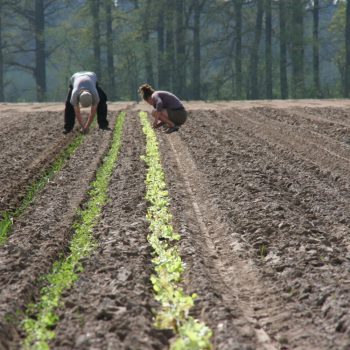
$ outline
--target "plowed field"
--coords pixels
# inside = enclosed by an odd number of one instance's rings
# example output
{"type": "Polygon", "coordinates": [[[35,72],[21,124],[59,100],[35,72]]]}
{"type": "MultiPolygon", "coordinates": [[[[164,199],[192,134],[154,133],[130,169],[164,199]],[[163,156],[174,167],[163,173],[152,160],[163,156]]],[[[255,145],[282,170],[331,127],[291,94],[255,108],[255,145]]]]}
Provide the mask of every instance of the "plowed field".
{"type": "MultiPolygon", "coordinates": [[[[182,285],[186,292],[199,295],[191,314],[211,328],[213,349],[223,350],[246,349],[350,349],[350,102],[346,101],[304,101],[188,103],[189,119],[179,132],[168,135],[160,130],[156,131],[169,194],[174,229],[182,236],[179,244],[181,257],[186,266],[182,285]]],[[[139,111],[150,111],[146,104],[110,103],[108,119],[112,128],[121,110],[126,112],[119,157],[109,184],[109,200],[93,232],[98,244],[91,256],[83,261],[84,269],[72,288],[64,292],[61,305],[57,312],[59,319],[53,330],[57,336],[50,343],[51,349],[109,349],[168,349],[174,336],[170,330],[159,330],[154,327],[154,311],[157,307],[150,280],[152,272],[152,251],[147,240],[149,231],[146,213],[148,204],[145,198],[146,165],[140,157],[145,154],[146,141],[140,122],[139,111]]],[[[75,152],[37,194],[27,209],[14,220],[8,239],[0,248],[0,350],[22,349],[25,334],[21,326],[28,304],[37,302],[40,290],[46,283],[42,277],[51,271],[53,262],[67,253],[77,212],[86,202],[90,185],[111,144],[112,131],[99,131],[95,126],[75,152]]],[[[28,188],[56,158],[79,132],[63,135],[63,106],[58,104],[2,104],[0,108],[0,212],[11,212],[19,206],[28,188]]]]}

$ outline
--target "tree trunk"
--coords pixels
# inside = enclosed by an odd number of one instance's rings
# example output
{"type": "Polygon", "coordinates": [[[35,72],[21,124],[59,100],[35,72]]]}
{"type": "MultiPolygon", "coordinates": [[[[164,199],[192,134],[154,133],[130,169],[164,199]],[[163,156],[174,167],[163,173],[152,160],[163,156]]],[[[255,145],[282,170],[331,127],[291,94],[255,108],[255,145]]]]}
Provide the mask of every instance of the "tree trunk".
{"type": "Polygon", "coordinates": [[[132,49],[126,53],[127,70],[128,74],[127,74],[130,91],[129,93],[131,97],[132,100],[136,100],[138,99],[137,92],[137,78],[139,73],[136,67],[137,67],[137,59],[135,55],[135,51],[132,49]]]}
{"type": "Polygon", "coordinates": [[[114,64],[113,42],[112,29],[113,22],[112,15],[112,0],[105,0],[106,27],[106,31],[107,53],[107,64],[108,70],[107,79],[108,94],[111,100],[115,100],[117,97],[115,78],[114,69],[115,71],[114,64]]]}
{"type": "Polygon", "coordinates": [[[258,56],[262,30],[263,8],[263,1],[257,0],[258,6],[256,18],[256,23],[254,39],[253,45],[251,50],[250,67],[250,82],[249,99],[259,99],[259,84],[258,76],[259,54],[258,56]]]}
{"type": "Polygon", "coordinates": [[[3,46],[2,35],[3,31],[2,24],[2,14],[3,6],[0,1],[0,102],[4,102],[4,67],[3,50],[3,46]]]}
{"type": "Polygon", "coordinates": [[[346,6],[346,18],[345,39],[346,55],[345,62],[345,70],[344,89],[344,97],[348,98],[350,94],[350,1],[347,1],[346,6]]]}
{"type": "Polygon", "coordinates": [[[304,37],[303,19],[304,13],[302,0],[292,0],[292,19],[291,36],[292,48],[291,46],[292,54],[291,53],[292,61],[292,98],[301,98],[305,97],[304,94],[304,37]]]}
{"type": "Polygon", "coordinates": [[[176,3],[176,34],[175,32],[176,38],[176,66],[175,87],[175,91],[177,95],[181,98],[185,98],[186,76],[185,53],[185,41],[184,18],[184,0],[177,0],[176,3]]]}
{"type": "Polygon", "coordinates": [[[164,5],[160,5],[160,7],[158,15],[157,30],[158,52],[158,88],[163,90],[166,84],[167,76],[167,71],[165,65],[165,44],[164,46],[165,41],[164,34],[165,30],[164,25],[164,15],[163,11],[164,9],[164,5]]]}
{"type": "Polygon", "coordinates": [[[194,22],[193,45],[193,63],[192,86],[192,98],[195,100],[201,100],[201,79],[200,75],[201,67],[200,36],[200,18],[201,10],[199,0],[194,0],[194,22]]]}
{"type": "Polygon", "coordinates": [[[313,13],[313,75],[314,89],[315,97],[320,98],[321,96],[320,80],[319,51],[319,0],[314,0],[313,13]]]}
{"type": "Polygon", "coordinates": [[[35,65],[34,74],[36,83],[37,99],[40,103],[41,102],[45,101],[46,89],[46,58],[45,49],[44,16],[44,0],[35,0],[35,19],[34,23],[35,43],[35,65]]]}
{"type": "Polygon", "coordinates": [[[165,18],[166,18],[165,22],[166,32],[165,44],[166,49],[165,56],[165,61],[166,61],[165,65],[167,69],[166,78],[166,85],[165,90],[172,90],[174,86],[174,76],[175,62],[174,31],[174,4],[173,0],[167,0],[166,4],[167,4],[165,12],[165,18]]]}
{"type": "Polygon", "coordinates": [[[92,35],[93,45],[94,59],[92,67],[93,65],[93,70],[96,74],[99,81],[103,80],[102,79],[101,74],[101,62],[100,43],[99,10],[99,5],[100,0],[91,0],[89,1],[90,5],[90,9],[92,20],[92,35]]]}
{"type": "Polygon", "coordinates": [[[174,80],[175,58],[174,33],[174,0],[166,0],[166,11],[164,12],[165,38],[165,52],[164,71],[164,75],[163,79],[164,85],[163,89],[170,91],[174,88],[174,80]]]}
{"type": "Polygon", "coordinates": [[[286,11],[286,7],[285,0],[279,0],[279,16],[280,38],[280,89],[281,99],[288,99],[288,90],[287,69],[287,39],[286,18],[287,20],[286,11]]]}
{"type": "Polygon", "coordinates": [[[265,0],[266,2],[266,6],[265,29],[265,41],[266,39],[265,48],[265,63],[266,85],[266,97],[267,99],[271,99],[273,98],[272,93],[273,86],[272,85],[272,27],[271,0],[265,0]]]}
{"type": "Polygon", "coordinates": [[[142,15],[143,19],[143,24],[142,33],[143,43],[144,57],[145,63],[146,77],[147,81],[150,85],[154,85],[153,70],[152,58],[151,51],[151,47],[149,37],[150,33],[149,22],[150,17],[149,16],[150,10],[151,0],[147,0],[146,2],[145,11],[142,15]]]}
{"type": "Polygon", "coordinates": [[[235,21],[235,77],[236,95],[236,99],[243,99],[242,88],[242,10],[243,0],[234,0],[234,7],[235,13],[234,11],[235,21]]]}

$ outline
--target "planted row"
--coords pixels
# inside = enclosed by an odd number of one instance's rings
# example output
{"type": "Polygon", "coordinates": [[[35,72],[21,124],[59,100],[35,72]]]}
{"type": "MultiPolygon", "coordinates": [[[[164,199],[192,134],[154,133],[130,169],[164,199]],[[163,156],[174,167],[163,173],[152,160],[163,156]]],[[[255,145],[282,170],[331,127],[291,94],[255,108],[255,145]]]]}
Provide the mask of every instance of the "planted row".
{"type": "Polygon", "coordinates": [[[65,258],[54,263],[52,271],[43,279],[47,281],[47,286],[42,289],[40,293],[40,298],[37,304],[28,306],[27,317],[23,322],[23,327],[26,333],[26,337],[23,344],[25,349],[45,350],[49,348],[49,341],[55,337],[55,333],[51,330],[58,321],[58,317],[56,314],[56,309],[61,306],[61,296],[63,291],[71,287],[78,278],[78,274],[83,270],[82,259],[90,255],[96,244],[93,237],[93,230],[99,220],[99,217],[107,200],[108,184],[118,157],[121,143],[121,137],[125,114],[121,113],[117,120],[113,136],[112,145],[108,154],[104,159],[103,163],[97,172],[95,181],[91,182],[91,189],[89,192],[89,199],[84,209],[80,211],[78,219],[74,225],[75,231],[71,242],[69,255],[65,258]]]}
{"type": "Polygon", "coordinates": [[[54,175],[61,170],[67,159],[74,154],[74,153],[81,144],[83,140],[83,135],[79,133],[73,140],[59,155],[52,165],[48,169],[44,170],[41,176],[33,183],[29,186],[23,199],[19,205],[15,210],[7,212],[1,213],[0,218],[0,246],[6,242],[10,232],[13,225],[14,219],[18,218],[27,209],[34,199],[37,193],[42,190],[54,175]]]}
{"type": "Polygon", "coordinates": [[[149,122],[146,113],[140,112],[140,119],[147,142],[146,147],[146,155],[142,157],[148,167],[146,179],[146,198],[149,203],[147,214],[147,219],[149,223],[150,232],[148,239],[154,251],[153,261],[155,273],[151,278],[156,300],[160,302],[161,309],[157,310],[155,323],[158,328],[165,329],[172,329],[177,336],[171,344],[171,350],[187,350],[212,349],[210,339],[213,332],[204,324],[189,315],[190,310],[194,304],[195,294],[187,295],[180,285],[182,281],[182,274],[184,270],[184,266],[175,243],[181,238],[174,230],[171,224],[172,217],[169,208],[169,199],[166,187],[165,176],[162,168],[156,135],[149,122]]]}

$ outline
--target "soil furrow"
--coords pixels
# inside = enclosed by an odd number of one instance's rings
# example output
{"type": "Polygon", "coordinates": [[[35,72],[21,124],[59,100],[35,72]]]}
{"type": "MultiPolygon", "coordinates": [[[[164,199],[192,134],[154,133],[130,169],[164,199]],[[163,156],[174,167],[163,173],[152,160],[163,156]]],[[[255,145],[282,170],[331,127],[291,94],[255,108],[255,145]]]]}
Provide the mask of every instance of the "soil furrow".
{"type": "Polygon", "coordinates": [[[278,349],[274,343],[262,328],[258,329],[257,321],[251,319],[250,297],[244,289],[251,287],[252,282],[257,287],[254,274],[250,266],[241,260],[234,250],[230,256],[230,262],[233,268],[232,275],[228,274],[229,265],[222,255],[222,248],[221,244],[225,245],[228,241],[217,243],[217,236],[224,239],[224,232],[228,233],[229,229],[217,208],[212,205],[203,189],[206,185],[205,177],[198,171],[185,146],[175,134],[170,137],[163,137],[164,149],[169,148],[172,156],[165,155],[164,163],[169,183],[170,193],[174,200],[174,221],[177,225],[182,237],[181,242],[181,255],[187,266],[184,284],[190,293],[194,292],[198,294],[198,299],[196,309],[196,317],[201,317],[214,331],[213,343],[216,349],[278,349]],[[236,277],[240,273],[245,274],[244,284],[236,277]]]}
{"type": "Polygon", "coordinates": [[[71,228],[77,209],[84,199],[89,186],[89,182],[94,178],[95,171],[107,150],[111,139],[111,132],[104,132],[96,129],[86,136],[85,142],[69,160],[60,173],[57,173],[23,216],[16,221],[13,227],[13,233],[6,244],[0,249],[0,266],[1,270],[0,281],[1,286],[0,297],[0,338],[4,343],[5,349],[10,348],[11,350],[19,347],[18,321],[22,318],[21,312],[27,304],[37,296],[41,284],[38,278],[49,272],[52,262],[66,251],[71,234],[71,228]]]}
{"type": "Polygon", "coordinates": [[[307,159],[325,170],[329,170],[340,176],[346,177],[350,169],[350,150],[347,144],[334,143],[326,142],[323,137],[319,137],[306,131],[294,130],[291,127],[287,128],[279,123],[267,123],[267,119],[263,122],[258,120],[252,112],[250,116],[244,116],[239,112],[233,120],[236,121],[240,116],[239,125],[253,133],[257,136],[278,144],[289,148],[301,155],[305,159],[307,159]],[[334,161],[334,158],[339,158],[337,162],[334,161]]]}
{"type": "Polygon", "coordinates": [[[350,118],[346,111],[347,110],[338,109],[300,108],[296,108],[292,110],[278,109],[269,108],[265,107],[266,108],[254,108],[254,113],[260,114],[269,119],[281,122],[287,125],[285,127],[293,126],[312,131],[320,135],[325,135],[333,140],[337,140],[340,142],[344,142],[350,135],[350,118]],[[341,114],[342,118],[336,118],[341,114]]]}
{"type": "MultiPolygon", "coordinates": [[[[350,130],[349,101],[307,101],[197,102],[185,104],[190,111],[188,120],[179,132],[170,135],[160,134],[160,150],[169,189],[174,228],[181,234],[180,249],[186,268],[183,284],[186,292],[199,294],[191,314],[212,328],[214,348],[222,350],[243,349],[293,349],[350,349],[350,235],[350,186],[348,180],[350,152],[347,138],[350,130]]],[[[146,209],[144,180],[146,169],[139,157],[144,151],[145,143],[136,109],[150,110],[149,106],[140,104],[127,116],[120,159],[111,180],[110,199],[95,235],[100,244],[97,250],[85,263],[85,270],[73,288],[65,293],[56,339],[52,343],[53,349],[167,349],[173,333],[154,330],[152,309],[157,307],[150,282],[152,253],[146,239],[148,225],[145,219],[146,209]]],[[[0,350],[18,349],[21,335],[17,327],[24,306],[36,297],[42,282],[37,278],[50,270],[52,261],[67,250],[76,210],[84,200],[90,182],[111,136],[96,130],[91,133],[77,152],[41,193],[30,208],[16,223],[8,244],[0,249],[0,350]]],[[[16,201],[13,189],[17,182],[26,183],[51,157],[46,150],[55,153],[55,148],[61,149],[66,136],[61,135],[61,105],[2,106],[0,138],[2,175],[4,179],[0,192],[8,197],[5,202],[16,201]]]]}
{"type": "Polygon", "coordinates": [[[56,157],[62,149],[70,143],[74,135],[63,135],[61,130],[62,118],[61,114],[54,112],[39,112],[35,114],[18,115],[7,128],[2,128],[0,135],[0,147],[1,151],[0,160],[1,164],[0,183],[0,212],[5,211],[13,210],[24,196],[27,186],[38,178],[43,170],[52,164],[56,157]]]}
{"type": "MultiPolygon", "coordinates": [[[[290,308],[290,312],[302,315],[311,311],[312,322],[329,329],[339,328],[345,323],[332,317],[326,322],[321,308],[323,304],[318,301],[317,291],[333,283],[340,276],[340,280],[344,282],[347,273],[343,272],[348,263],[344,257],[348,256],[346,235],[342,234],[347,227],[346,222],[334,226],[334,217],[331,213],[339,213],[339,203],[343,210],[343,215],[345,219],[348,206],[338,190],[331,188],[329,178],[325,185],[321,180],[318,187],[313,188],[314,179],[310,167],[306,178],[303,167],[303,162],[288,165],[288,158],[285,163],[278,151],[273,153],[250,133],[251,128],[239,124],[231,128],[226,124],[224,130],[217,121],[214,132],[207,124],[209,118],[204,115],[193,115],[194,121],[181,132],[195,159],[198,167],[208,175],[213,189],[210,199],[228,215],[232,226],[243,243],[248,242],[246,255],[254,257],[258,265],[266,265],[263,270],[266,279],[280,280],[282,287],[275,285],[276,293],[289,301],[295,299],[296,305],[290,308]],[[205,133],[197,129],[200,124],[205,125],[205,133]],[[247,136],[236,131],[240,125],[239,130],[247,130],[247,136]],[[299,183],[293,179],[299,172],[299,183]],[[298,303],[302,303],[304,310],[298,307],[298,303]],[[201,134],[200,141],[195,135],[201,134]],[[292,196],[299,193],[299,197],[292,196]]],[[[332,288],[332,295],[337,294],[339,289],[345,292],[341,282],[332,288]]],[[[325,343],[335,341],[330,332],[320,336],[325,339],[325,343]]],[[[332,303],[333,313],[340,308],[339,303],[332,303]]],[[[315,173],[316,180],[320,175],[315,173]]],[[[294,338],[291,331],[290,338],[294,338]]],[[[270,322],[267,317],[266,324],[270,322]]]]}
{"type": "MultiPolygon", "coordinates": [[[[251,348],[264,349],[276,349],[283,344],[285,337],[292,339],[294,334],[299,334],[307,324],[307,330],[302,335],[308,339],[308,346],[321,346],[320,348],[327,349],[329,345],[327,340],[311,322],[304,323],[300,322],[289,323],[288,333],[283,331],[278,319],[284,308],[285,301],[270,290],[268,281],[257,274],[257,270],[248,255],[243,252],[248,247],[242,244],[234,226],[230,226],[225,220],[224,216],[212,201],[213,191],[204,174],[196,170],[191,163],[190,158],[186,157],[186,149],[177,138],[173,137],[174,146],[180,154],[179,158],[183,166],[182,176],[189,180],[194,189],[196,198],[206,223],[208,233],[210,237],[205,237],[205,232],[197,233],[199,243],[191,242],[194,247],[202,246],[200,253],[201,259],[207,259],[205,265],[215,267],[216,280],[214,284],[217,288],[215,293],[222,296],[224,305],[236,315],[236,322],[242,326],[241,331],[249,333],[250,342],[254,339],[253,334],[255,334],[256,342],[251,348]],[[313,340],[316,334],[322,338],[317,344],[313,340]],[[261,319],[261,313],[266,314],[265,320],[261,319]],[[272,341],[268,335],[274,336],[272,341]],[[203,237],[206,244],[203,247],[203,237]],[[260,312],[255,312],[256,308],[260,312]]],[[[239,339],[234,328],[226,320],[225,329],[226,333],[221,341],[216,340],[216,348],[232,348],[233,342],[239,339]]],[[[221,323],[216,323],[213,333],[220,334],[217,327],[222,327],[221,323]]],[[[206,310],[209,324],[214,320],[210,312],[206,310]]],[[[241,340],[236,345],[238,349],[245,342],[241,340]]],[[[288,309],[288,319],[292,314],[293,309],[288,309]]],[[[219,309],[217,305],[214,309],[216,314],[219,309]]],[[[195,290],[201,296],[203,291],[195,290]]],[[[208,280],[208,277],[201,276],[203,280],[208,280]]],[[[306,345],[299,341],[299,345],[306,345]]],[[[230,319],[226,315],[225,320],[230,319]]]]}
{"type": "Polygon", "coordinates": [[[330,120],[329,125],[323,125],[317,121],[312,120],[308,123],[309,116],[304,113],[300,113],[297,118],[297,122],[293,121],[293,114],[285,113],[286,120],[282,122],[279,118],[275,119],[273,118],[271,123],[271,115],[276,112],[280,117],[281,111],[271,111],[267,108],[263,109],[258,109],[249,115],[256,117],[254,119],[264,123],[270,123],[274,128],[278,128],[292,130],[295,135],[301,137],[305,141],[301,143],[309,143],[334,157],[338,157],[346,163],[350,163],[350,148],[347,142],[350,135],[350,125],[339,127],[333,127],[333,124],[330,120]]]}
{"type": "Polygon", "coordinates": [[[122,147],[116,169],[110,183],[110,188],[109,192],[110,200],[104,211],[104,215],[101,224],[96,233],[99,243],[99,248],[87,263],[85,270],[73,289],[67,293],[64,299],[65,308],[60,313],[62,321],[57,325],[57,338],[53,343],[53,349],[84,349],[88,348],[101,349],[167,349],[169,333],[154,329],[152,308],[157,307],[153,294],[150,278],[152,269],[150,248],[147,241],[148,224],[145,220],[147,205],[144,198],[145,194],[145,186],[144,182],[146,173],[145,163],[139,157],[145,153],[145,141],[141,129],[138,114],[134,112],[128,114],[125,121],[122,147]]]}

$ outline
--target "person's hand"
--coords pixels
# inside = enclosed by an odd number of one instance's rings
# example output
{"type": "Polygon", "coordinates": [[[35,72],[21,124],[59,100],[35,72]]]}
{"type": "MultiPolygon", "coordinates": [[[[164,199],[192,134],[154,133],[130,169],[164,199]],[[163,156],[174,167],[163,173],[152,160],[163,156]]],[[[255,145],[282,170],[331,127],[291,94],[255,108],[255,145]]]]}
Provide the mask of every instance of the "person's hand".
{"type": "Polygon", "coordinates": [[[81,131],[82,134],[87,134],[89,132],[89,128],[81,127],[80,131],[81,131]]]}

